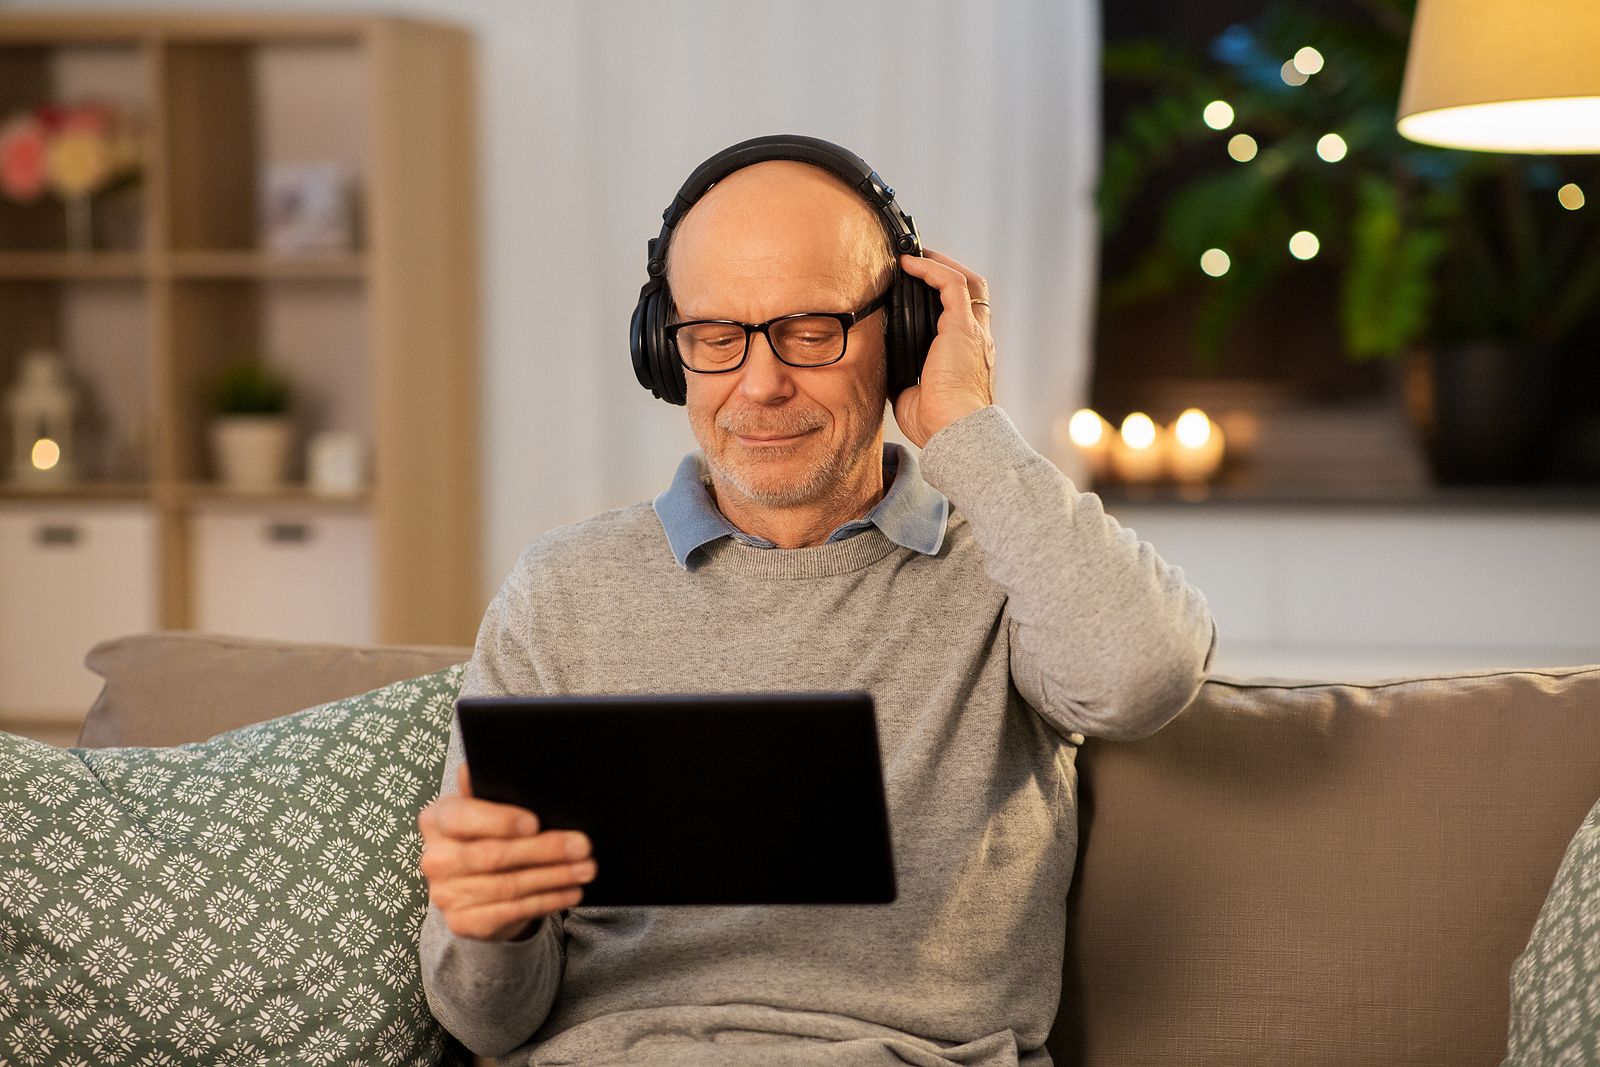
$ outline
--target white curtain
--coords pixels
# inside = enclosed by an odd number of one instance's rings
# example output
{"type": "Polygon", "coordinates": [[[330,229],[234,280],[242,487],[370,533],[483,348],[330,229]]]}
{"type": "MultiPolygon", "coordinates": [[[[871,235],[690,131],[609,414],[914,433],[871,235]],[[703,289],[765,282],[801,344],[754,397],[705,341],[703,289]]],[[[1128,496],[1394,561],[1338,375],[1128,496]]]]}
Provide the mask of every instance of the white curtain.
{"type": "MultiPolygon", "coordinates": [[[[1091,201],[1098,160],[1098,6],[1090,0],[423,0],[399,6],[385,0],[345,0],[338,7],[455,20],[477,32],[480,70],[484,313],[485,592],[493,591],[524,544],[552,526],[653,495],[665,486],[680,455],[694,446],[682,410],[652,399],[633,379],[625,338],[629,316],[644,276],[645,240],[658,232],[661,210],[694,166],[723,146],[767,133],[804,133],[838,142],[864,157],[896,190],[930,246],[952,255],[990,279],[999,359],[998,399],[1032,442],[1076,477],[1081,473],[1051,445],[1051,420],[1086,400],[1096,243],[1091,201]]],[[[190,1],[189,9],[256,10],[257,0],[190,1]]],[[[107,8],[105,0],[30,2],[7,8],[107,8]]],[[[272,7],[325,10],[320,0],[278,1],[272,7]]],[[[167,8],[169,0],[140,0],[120,7],[167,8]]]]}

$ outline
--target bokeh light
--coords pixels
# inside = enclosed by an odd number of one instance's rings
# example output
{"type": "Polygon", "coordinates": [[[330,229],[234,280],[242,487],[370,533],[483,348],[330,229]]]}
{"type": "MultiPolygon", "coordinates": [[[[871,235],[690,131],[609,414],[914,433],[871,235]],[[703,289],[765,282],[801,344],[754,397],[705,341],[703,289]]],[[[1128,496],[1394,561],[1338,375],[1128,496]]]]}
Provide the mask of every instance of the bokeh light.
{"type": "Polygon", "coordinates": [[[1303,75],[1308,76],[1315,75],[1323,69],[1324,63],[1324,58],[1318,50],[1308,45],[1301,48],[1297,51],[1291,61],[1294,70],[1303,75]]]}
{"type": "Polygon", "coordinates": [[[1199,448],[1208,441],[1212,433],[1210,420],[1199,408],[1189,408],[1184,411],[1175,422],[1174,434],[1181,445],[1188,448],[1199,448]]]}
{"type": "Polygon", "coordinates": [[[1146,449],[1154,443],[1156,436],[1156,428],[1154,422],[1146,413],[1135,412],[1128,415],[1122,422],[1120,432],[1123,441],[1130,447],[1136,449],[1146,449]]]}
{"type": "Polygon", "coordinates": [[[61,457],[61,450],[58,444],[52,439],[45,436],[36,440],[31,450],[31,462],[35,469],[42,471],[50,470],[57,465],[61,457]]]}
{"type": "Polygon", "coordinates": [[[1203,112],[1203,119],[1206,125],[1215,130],[1224,130],[1233,123],[1235,115],[1234,110],[1227,102],[1220,100],[1214,100],[1207,105],[1203,112]]]}
{"type": "Polygon", "coordinates": [[[1291,254],[1296,258],[1302,260],[1308,260],[1316,256],[1320,248],[1320,242],[1316,235],[1309,231],[1302,230],[1294,234],[1290,239],[1288,245],[1291,254]]]}
{"type": "Polygon", "coordinates": [[[1344,139],[1337,133],[1328,133],[1319,138],[1316,147],[1317,154],[1324,161],[1330,163],[1336,163],[1344,159],[1348,151],[1348,146],[1344,139]]]}
{"type": "Polygon", "coordinates": [[[1257,141],[1251,136],[1240,132],[1229,139],[1227,147],[1229,156],[1236,161],[1242,163],[1251,161],[1256,157],[1258,150],[1257,141]]]}
{"type": "Polygon", "coordinates": [[[1567,183],[1558,190],[1557,197],[1561,205],[1568,210],[1575,211],[1583,207],[1587,203],[1582,189],[1574,183],[1567,183]]]}
{"type": "Polygon", "coordinates": [[[1093,409],[1083,408],[1074,413],[1069,424],[1069,436],[1073,443],[1081,447],[1090,447],[1099,443],[1102,437],[1105,423],[1093,409]]]}
{"type": "Polygon", "coordinates": [[[1205,251],[1201,256],[1200,263],[1202,271],[1212,277],[1219,277],[1227,273],[1231,265],[1231,259],[1222,249],[1212,248],[1205,251]]]}
{"type": "Polygon", "coordinates": [[[1291,60],[1284,63],[1280,70],[1280,76],[1285,83],[1291,86],[1302,86],[1308,81],[1308,76],[1296,68],[1291,60]]]}

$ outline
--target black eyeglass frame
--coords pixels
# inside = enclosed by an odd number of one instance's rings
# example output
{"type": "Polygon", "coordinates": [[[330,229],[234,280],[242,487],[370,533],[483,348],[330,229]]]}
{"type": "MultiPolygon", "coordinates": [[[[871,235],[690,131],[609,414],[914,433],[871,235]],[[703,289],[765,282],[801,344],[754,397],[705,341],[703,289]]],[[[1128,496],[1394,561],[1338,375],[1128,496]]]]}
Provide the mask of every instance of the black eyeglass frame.
{"type": "Polygon", "coordinates": [[[892,286],[862,308],[851,312],[799,312],[776,317],[761,323],[748,323],[735,320],[713,319],[689,320],[667,324],[663,331],[685,370],[699,374],[724,374],[740,369],[747,360],[753,333],[760,332],[766,338],[769,348],[778,360],[788,366],[804,369],[818,368],[832,365],[842,360],[848,351],[848,339],[853,326],[867,318],[886,304],[892,291],[892,286]],[[831,360],[820,363],[794,363],[784,358],[773,343],[769,330],[774,324],[802,318],[830,318],[839,321],[844,329],[840,353],[831,360]],[[694,325],[725,325],[742,327],[745,335],[744,349],[738,361],[727,367],[714,370],[703,370],[690,366],[683,358],[677,346],[677,334],[680,329],[694,325]]]}

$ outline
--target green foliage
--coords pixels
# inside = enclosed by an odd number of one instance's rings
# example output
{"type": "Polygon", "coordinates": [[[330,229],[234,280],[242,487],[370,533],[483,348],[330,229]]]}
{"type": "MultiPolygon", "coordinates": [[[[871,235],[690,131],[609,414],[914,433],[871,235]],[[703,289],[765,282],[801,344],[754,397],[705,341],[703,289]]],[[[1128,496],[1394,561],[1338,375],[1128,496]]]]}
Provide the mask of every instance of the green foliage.
{"type": "Polygon", "coordinates": [[[1107,140],[1098,195],[1103,233],[1112,236],[1141,215],[1153,215],[1152,236],[1131,266],[1102,287],[1102,308],[1118,309],[1197,289],[1202,295],[1195,325],[1195,353],[1214,370],[1238,316],[1304,265],[1287,254],[1289,235],[1306,228],[1320,237],[1319,263],[1336,269],[1343,350],[1353,360],[1392,358],[1427,338],[1518,337],[1559,345],[1600,309],[1600,202],[1579,213],[1560,209],[1554,191],[1566,181],[1576,181],[1600,201],[1600,162],[1593,157],[1512,156],[1431,148],[1400,138],[1394,124],[1414,0],[1367,0],[1355,11],[1281,2],[1217,37],[1203,61],[1160,41],[1115,42],[1104,51],[1106,77],[1138,85],[1148,91],[1107,140]],[[1326,66],[1299,87],[1284,83],[1280,67],[1307,43],[1322,53],[1326,66]],[[1229,128],[1215,132],[1200,120],[1205,104],[1217,98],[1229,102],[1236,116],[1229,128]],[[1212,246],[1228,252],[1232,269],[1212,279],[1199,272],[1199,256],[1212,246]],[[1259,145],[1254,160],[1235,163],[1225,149],[1230,136],[1249,133],[1259,145]],[[1330,164],[1317,156],[1317,140],[1333,131],[1349,146],[1346,158],[1330,164]],[[1187,175],[1181,182],[1154,180],[1172,172],[1187,175]]]}
{"type": "Polygon", "coordinates": [[[290,405],[292,390],[287,378],[257,358],[240,358],[226,365],[216,379],[212,392],[213,405],[217,413],[237,415],[273,415],[286,413],[290,405]]]}

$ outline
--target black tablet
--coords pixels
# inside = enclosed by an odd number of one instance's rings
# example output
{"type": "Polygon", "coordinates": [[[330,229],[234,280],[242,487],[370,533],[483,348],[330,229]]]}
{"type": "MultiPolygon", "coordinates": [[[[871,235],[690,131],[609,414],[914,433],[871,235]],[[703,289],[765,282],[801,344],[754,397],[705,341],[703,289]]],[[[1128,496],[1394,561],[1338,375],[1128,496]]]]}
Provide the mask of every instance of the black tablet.
{"type": "Polygon", "coordinates": [[[626,905],[874,904],[892,902],[897,891],[873,703],[866,693],[749,693],[646,696],[468,697],[456,705],[475,796],[528,807],[546,828],[586,832],[592,842],[598,875],[585,889],[581,906],[626,905]]]}

